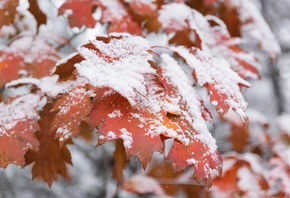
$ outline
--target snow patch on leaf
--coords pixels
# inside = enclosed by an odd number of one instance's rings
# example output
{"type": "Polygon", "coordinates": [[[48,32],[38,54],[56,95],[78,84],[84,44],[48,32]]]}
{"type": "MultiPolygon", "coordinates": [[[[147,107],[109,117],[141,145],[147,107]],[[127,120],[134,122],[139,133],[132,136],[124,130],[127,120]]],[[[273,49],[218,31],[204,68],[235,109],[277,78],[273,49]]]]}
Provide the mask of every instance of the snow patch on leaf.
{"type": "Polygon", "coordinates": [[[239,16],[239,18],[243,24],[241,28],[242,28],[243,33],[247,33],[255,40],[259,42],[261,49],[267,52],[270,57],[275,59],[281,52],[281,49],[272,32],[270,28],[264,19],[262,15],[252,0],[225,0],[230,3],[230,5],[237,9],[239,16]]]}
{"type": "Polygon", "coordinates": [[[124,147],[128,149],[132,147],[132,143],[133,141],[132,137],[132,133],[130,133],[127,129],[123,128],[119,130],[121,131],[119,132],[123,133],[120,135],[120,138],[122,138],[124,142],[124,147]]]}
{"type": "Polygon", "coordinates": [[[109,119],[110,118],[121,117],[122,116],[122,112],[121,114],[120,110],[117,109],[112,112],[113,113],[108,114],[109,119]]]}
{"type": "Polygon", "coordinates": [[[99,0],[99,3],[97,3],[105,8],[104,11],[103,15],[104,21],[102,22],[110,22],[118,20],[121,18],[125,17],[128,14],[124,9],[122,5],[119,1],[115,0],[109,0],[111,1],[105,0],[99,0]]]}
{"type": "Polygon", "coordinates": [[[188,25],[186,21],[188,20],[192,12],[191,8],[182,3],[172,3],[170,4],[164,5],[162,6],[160,12],[159,10],[159,15],[158,19],[159,21],[162,25],[164,27],[170,31],[170,27],[176,31],[180,31],[187,27],[188,25]]]}
{"type": "Polygon", "coordinates": [[[91,41],[95,49],[91,49],[86,47],[78,47],[77,50],[80,55],[84,57],[84,60],[79,63],[75,64],[75,66],[79,75],[88,78],[91,84],[96,87],[109,87],[120,93],[122,95],[127,98],[132,105],[136,105],[137,101],[135,100],[142,95],[146,95],[147,93],[145,83],[144,74],[154,74],[155,72],[148,62],[148,61],[152,60],[152,56],[148,51],[150,47],[149,43],[144,39],[140,37],[133,37],[122,34],[114,34],[116,35],[123,36],[122,39],[114,37],[110,39],[108,43],[100,40],[91,41]]]}
{"type": "MultiPolygon", "coordinates": [[[[187,145],[195,138],[204,143],[204,144],[209,146],[210,152],[215,152],[216,148],[216,143],[214,139],[209,132],[206,125],[205,121],[202,117],[202,111],[201,113],[200,103],[195,96],[197,95],[185,73],[178,64],[173,58],[166,54],[162,54],[161,57],[165,63],[163,67],[165,68],[164,73],[165,78],[168,78],[171,83],[175,86],[180,94],[181,98],[185,101],[185,105],[187,106],[188,112],[181,109],[179,110],[185,118],[191,125],[200,135],[194,134],[189,131],[183,131],[184,133],[188,133],[184,138],[182,134],[178,139],[187,145]]],[[[176,103],[175,105],[177,108],[180,104],[176,103]]],[[[172,103],[175,100],[171,100],[172,103]]]]}
{"type": "Polygon", "coordinates": [[[211,97],[211,101],[218,101],[218,105],[216,107],[217,111],[223,116],[231,107],[245,122],[247,119],[247,117],[244,112],[245,112],[247,105],[240,91],[239,85],[250,86],[248,82],[242,79],[238,74],[231,70],[230,66],[226,60],[213,57],[209,54],[198,49],[193,48],[189,50],[183,47],[171,47],[170,49],[178,54],[184,58],[188,65],[191,69],[196,78],[198,84],[207,88],[211,97]],[[215,93],[219,97],[212,97],[215,93]]]}
{"type": "Polygon", "coordinates": [[[37,120],[39,117],[35,110],[34,112],[33,110],[36,109],[40,98],[38,95],[31,94],[27,94],[19,97],[15,99],[9,104],[7,105],[3,103],[0,103],[0,136],[7,135],[5,136],[9,136],[11,135],[6,132],[14,128],[18,122],[24,122],[27,120],[37,120]]]}
{"type": "Polygon", "coordinates": [[[277,120],[278,128],[279,126],[280,131],[286,133],[290,136],[290,115],[288,114],[284,114],[280,116],[279,116],[277,120]]]}

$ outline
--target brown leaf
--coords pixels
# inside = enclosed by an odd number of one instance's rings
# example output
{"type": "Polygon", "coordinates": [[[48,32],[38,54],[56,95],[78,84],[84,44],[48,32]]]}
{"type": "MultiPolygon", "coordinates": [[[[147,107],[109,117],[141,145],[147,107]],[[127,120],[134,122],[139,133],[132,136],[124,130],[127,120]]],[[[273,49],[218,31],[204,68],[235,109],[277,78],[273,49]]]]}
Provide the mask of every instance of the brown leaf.
{"type": "Polygon", "coordinates": [[[47,17],[46,16],[42,11],[39,6],[39,4],[38,0],[29,0],[29,5],[30,5],[28,9],[32,15],[33,15],[37,22],[37,27],[40,28],[38,27],[42,24],[46,24],[47,20],[47,17]]]}
{"type": "Polygon", "coordinates": [[[231,140],[232,146],[232,150],[240,153],[244,152],[248,145],[250,140],[250,136],[248,128],[248,126],[243,126],[245,125],[240,126],[234,125],[232,123],[231,128],[231,133],[229,137],[230,142],[231,140]]]}
{"type": "Polygon", "coordinates": [[[69,150],[68,151],[67,146],[70,142],[70,140],[65,141],[60,148],[60,143],[58,139],[55,139],[55,133],[50,132],[51,124],[54,117],[54,113],[50,113],[51,104],[47,104],[44,108],[40,115],[41,119],[39,121],[40,130],[35,133],[40,144],[38,151],[33,151],[29,150],[25,156],[25,162],[27,165],[33,163],[32,174],[33,178],[38,178],[44,180],[50,187],[53,181],[58,179],[58,176],[61,175],[64,179],[69,180],[70,178],[69,173],[68,175],[66,164],[71,164],[71,158],[69,150]]]}
{"type": "Polygon", "coordinates": [[[1,0],[0,17],[0,30],[3,25],[8,25],[14,22],[15,16],[17,12],[17,10],[16,9],[19,4],[19,0],[1,0]]]}
{"type": "Polygon", "coordinates": [[[118,139],[117,141],[116,139],[116,145],[114,155],[114,159],[115,163],[113,167],[113,178],[118,182],[116,183],[121,184],[123,181],[123,171],[126,165],[127,161],[126,159],[127,159],[125,152],[125,147],[124,149],[123,141],[122,139],[118,139]]]}

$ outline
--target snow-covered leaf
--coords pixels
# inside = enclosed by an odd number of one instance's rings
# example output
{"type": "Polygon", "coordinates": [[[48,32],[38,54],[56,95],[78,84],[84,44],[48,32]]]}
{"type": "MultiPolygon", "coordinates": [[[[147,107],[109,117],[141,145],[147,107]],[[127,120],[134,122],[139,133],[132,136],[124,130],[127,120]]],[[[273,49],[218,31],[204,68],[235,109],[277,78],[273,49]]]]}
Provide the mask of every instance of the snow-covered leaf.
{"type": "Polygon", "coordinates": [[[5,168],[10,164],[15,164],[24,167],[25,163],[24,158],[25,153],[30,149],[35,151],[38,150],[39,143],[35,135],[35,131],[39,129],[37,122],[38,114],[36,110],[38,103],[40,99],[38,95],[28,94],[19,97],[6,103],[0,103],[0,146],[0,167],[5,168]]]}
{"type": "Polygon", "coordinates": [[[159,20],[164,30],[168,33],[176,33],[173,41],[186,46],[189,44],[183,43],[187,36],[187,42],[192,42],[199,48],[217,57],[226,59],[230,64],[233,70],[237,72],[242,78],[253,78],[255,79],[259,77],[258,70],[254,67],[258,64],[256,58],[251,54],[241,49],[238,45],[242,43],[242,40],[238,38],[232,38],[229,33],[225,24],[218,18],[212,15],[204,16],[199,12],[189,7],[182,3],[173,3],[162,6],[158,19],[159,20]]]}
{"type": "Polygon", "coordinates": [[[1,56],[0,61],[0,86],[1,86],[10,81],[16,79],[20,76],[30,76],[40,78],[51,74],[56,62],[58,61],[59,57],[56,50],[46,42],[46,41],[39,37],[28,36],[24,36],[12,42],[10,46],[4,50],[0,52],[1,56]]]}
{"type": "Polygon", "coordinates": [[[228,63],[222,59],[214,58],[209,54],[194,48],[188,49],[181,47],[171,47],[172,50],[177,53],[182,57],[183,57],[192,71],[193,75],[200,86],[206,87],[210,96],[210,100],[212,105],[216,108],[217,112],[222,116],[231,108],[242,118],[244,122],[247,122],[247,117],[245,114],[245,112],[247,105],[240,90],[240,86],[249,86],[249,83],[244,80],[235,73],[230,67],[228,63]]]}

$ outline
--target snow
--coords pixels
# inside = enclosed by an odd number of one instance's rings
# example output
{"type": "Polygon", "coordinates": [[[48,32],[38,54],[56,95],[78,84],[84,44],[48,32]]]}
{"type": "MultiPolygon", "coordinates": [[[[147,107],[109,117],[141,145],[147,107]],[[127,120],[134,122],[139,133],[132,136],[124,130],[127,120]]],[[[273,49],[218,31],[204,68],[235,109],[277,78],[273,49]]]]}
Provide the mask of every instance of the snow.
{"type": "MultiPolygon", "coordinates": [[[[237,51],[232,49],[232,46],[236,46],[242,43],[242,39],[238,38],[231,38],[226,26],[224,22],[220,19],[215,16],[210,15],[204,16],[196,10],[192,9],[184,4],[178,3],[174,3],[163,6],[159,14],[160,14],[158,19],[162,26],[167,32],[171,32],[171,30],[178,31],[185,29],[189,29],[194,30],[197,35],[201,41],[200,46],[201,49],[213,55],[214,56],[226,59],[234,70],[239,72],[240,74],[249,78],[257,79],[258,75],[250,70],[244,68],[241,64],[241,60],[251,65],[257,66],[258,63],[254,56],[241,50],[237,51]],[[212,27],[210,24],[210,21],[214,21],[217,25],[212,27]],[[178,11],[175,7],[179,8],[178,11]],[[178,13],[182,11],[182,14],[178,13]]],[[[192,40],[196,41],[196,38],[192,37],[192,40]]]]}
{"type": "MultiPolygon", "coordinates": [[[[202,111],[201,113],[200,103],[197,99],[196,95],[197,95],[196,91],[193,88],[185,73],[174,59],[167,54],[162,54],[161,57],[165,64],[162,65],[165,70],[164,76],[176,87],[179,92],[182,99],[184,101],[188,111],[180,109],[179,111],[182,111],[181,115],[184,115],[186,119],[199,134],[193,134],[193,132],[185,130],[179,138],[179,140],[187,145],[192,142],[196,138],[203,143],[209,147],[210,152],[214,153],[217,148],[215,140],[211,135],[208,130],[205,121],[202,117],[202,111]],[[186,133],[185,138],[183,133],[186,133]],[[191,138],[188,140],[187,138],[191,138]]],[[[177,103],[175,104],[177,107],[181,104],[177,103]]],[[[171,100],[172,103],[175,100],[171,100]]],[[[170,108],[169,111],[170,113],[170,108]]]]}
{"type": "Polygon", "coordinates": [[[160,11],[159,12],[158,21],[161,23],[162,27],[174,27],[174,30],[179,31],[180,31],[186,28],[187,26],[187,22],[186,22],[189,18],[191,16],[192,12],[191,8],[182,3],[172,3],[170,4],[164,5],[162,6],[160,11]]]}
{"type": "Polygon", "coordinates": [[[139,95],[147,95],[144,74],[154,74],[155,70],[150,65],[148,61],[152,60],[152,56],[148,51],[150,47],[149,43],[144,39],[140,37],[132,37],[125,34],[114,34],[117,36],[123,36],[123,39],[111,38],[109,43],[105,43],[97,40],[91,42],[100,51],[98,55],[95,50],[82,47],[78,47],[77,51],[86,59],[79,63],[75,64],[75,66],[79,75],[85,77],[89,80],[90,84],[96,87],[110,87],[128,99],[132,106],[137,104],[136,100],[139,95]]]}
{"type": "Polygon", "coordinates": [[[103,7],[105,8],[103,14],[103,18],[105,18],[105,21],[103,22],[116,21],[114,20],[119,20],[124,17],[127,16],[127,12],[126,12],[124,7],[123,6],[119,1],[115,0],[109,0],[111,1],[105,0],[99,0],[99,4],[103,7]]]}
{"type": "Polygon", "coordinates": [[[58,127],[56,131],[57,135],[59,133],[61,134],[61,138],[60,136],[59,140],[61,142],[63,141],[66,140],[72,136],[72,134],[68,128],[66,127],[59,127],[59,129],[58,127]]]}
{"type": "Polygon", "coordinates": [[[58,94],[65,93],[69,92],[72,88],[77,86],[79,85],[83,85],[87,83],[87,79],[83,78],[78,78],[73,81],[57,82],[59,77],[58,75],[54,75],[50,76],[44,77],[40,79],[36,78],[21,78],[10,82],[6,84],[6,88],[12,87],[21,84],[33,84],[39,87],[42,92],[47,94],[51,97],[56,97],[58,94]]]}
{"type": "Polygon", "coordinates": [[[44,60],[48,60],[56,62],[59,60],[56,50],[49,45],[43,38],[39,37],[27,36],[23,36],[14,41],[7,49],[6,52],[14,54],[24,58],[24,62],[29,64],[34,63],[39,63],[44,60]]]}
{"type": "Polygon", "coordinates": [[[5,5],[7,2],[4,0],[5,1],[1,1],[0,4],[0,9],[2,9],[6,6],[5,5]]]}
{"type": "Polygon", "coordinates": [[[0,137],[4,135],[10,136],[11,135],[7,132],[15,127],[18,122],[21,122],[29,120],[36,120],[38,119],[38,115],[36,111],[37,106],[40,99],[41,98],[37,95],[33,94],[26,94],[28,95],[19,96],[19,97],[15,99],[9,104],[0,103],[0,137]]]}
{"type": "Polygon", "coordinates": [[[238,170],[237,175],[239,179],[237,183],[238,187],[243,191],[248,193],[252,191],[253,192],[257,192],[257,194],[260,190],[260,187],[258,182],[257,180],[251,171],[246,167],[242,167],[238,170]]]}
{"type": "Polygon", "coordinates": [[[121,117],[122,115],[122,114],[119,109],[115,109],[112,113],[108,114],[109,119],[110,118],[121,117]]]}
{"type": "Polygon", "coordinates": [[[234,7],[238,10],[239,17],[243,25],[242,26],[242,30],[246,35],[246,33],[250,34],[251,38],[259,42],[261,49],[265,50],[269,55],[272,58],[274,58],[281,53],[281,49],[272,32],[270,28],[266,22],[258,9],[255,4],[252,0],[229,0],[229,1],[232,5],[234,7]]]}
{"type": "Polygon", "coordinates": [[[211,100],[211,104],[214,106],[217,106],[218,104],[218,102],[214,100],[212,102],[211,100]]]}
{"type": "Polygon", "coordinates": [[[128,129],[123,128],[119,130],[121,131],[119,132],[123,133],[120,135],[120,138],[122,138],[124,142],[124,147],[128,149],[130,149],[132,146],[133,141],[132,134],[132,133],[127,130],[128,129]]]}
{"type": "Polygon", "coordinates": [[[284,115],[280,115],[277,119],[277,124],[280,131],[285,133],[289,135],[290,137],[290,115],[288,114],[282,114],[284,115]]]}
{"type": "Polygon", "coordinates": [[[132,3],[140,3],[142,5],[146,5],[150,7],[151,9],[155,9],[156,7],[157,6],[153,3],[156,3],[156,0],[125,0],[125,2],[132,3]]]}
{"type": "Polygon", "coordinates": [[[0,37],[3,37],[1,36],[5,37],[14,35],[18,32],[16,32],[16,28],[14,26],[10,25],[3,25],[0,29],[0,37]]]}
{"type": "Polygon", "coordinates": [[[118,137],[117,136],[113,131],[109,131],[106,135],[107,136],[101,135],[100,134],[99,139],[103,139],[114,140],[118,137]]]}
{"type": "Polygon", "coordinates": [[[188,159],[185,161],[189,164],[187,165],[195,165],[199,162],[197,161],[193,158],[189,159],[188,159]]]}
{"type": "Polygon", "coordinates": [[[220,95],[225,95],[228,97],[224,100],[244,121],[246,118],[245,112],[247,105],[240,90],[239,84],[246,86],[251,86],[248,82],[244,80],[235,72],[231,70],[228,62],[223,59],[213,57],[209,54],[203,51],[196,49],[195,54],[192,53],[187,49],[183,47],[171,47],[170,49],[183,57],[191,69],[195,72],[197,79],[197,83],[202,86],[205,86],[206,84],[213,85],[220,95]]]}

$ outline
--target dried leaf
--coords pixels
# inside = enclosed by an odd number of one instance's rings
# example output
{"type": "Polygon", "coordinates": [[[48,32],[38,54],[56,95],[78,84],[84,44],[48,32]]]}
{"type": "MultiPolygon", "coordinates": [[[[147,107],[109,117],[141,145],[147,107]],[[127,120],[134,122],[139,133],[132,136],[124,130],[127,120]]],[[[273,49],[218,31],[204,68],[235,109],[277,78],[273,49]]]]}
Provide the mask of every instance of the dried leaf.
{"type": "Polygon", "coordinates": [[[123,177],[123,171],[125,167],[127,162],[126,158],[127,158],[125,153],[125,149],[123,144],[123,140],[119,139],[117,140],[116,141],[116,145],[115,149],[114,156],[115,163],[113,167],[113,178],[118,182],[116,183],[120,184],[122,183],[124,178],[123,177]]]}
{"type": "Polygon", "coordinates": [[[42,11],[39,6],[39,4],[38,0],[29,0],[29,9],[28,9],[32,15],[33,15],[37,22],[37,27],[39,28],[40,25],[45,24],[46,24],[47,20],[47,17],[46,16],[42,11]]]}
{"type": "Polygon", "coordinates": [[[67,170],[66,163],[71,164],[71,158],[70,153],[66,146],[71,142],[68,140],[63,143],[60,148],[60,143],[58,139],[55,139],[55,133],[50,132],[51,123],[54,117],[54,113],[50,113],[51,105],[47,104],[44,108],[40,115],[41,118],[38,123],[40,127],[40,130],[36,132],[36,136],[39,142],[40,146],[38,151],[33,151],[29,150],[25,156],[25,161],[26,165],[33,163],[32,174],[33,178],[38,178],[44,180],[50,187],[53,181],[58,179],[58,176],[61,175],[64,179],[69,180],[69,176],[67,170]]]}

